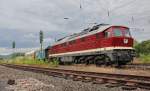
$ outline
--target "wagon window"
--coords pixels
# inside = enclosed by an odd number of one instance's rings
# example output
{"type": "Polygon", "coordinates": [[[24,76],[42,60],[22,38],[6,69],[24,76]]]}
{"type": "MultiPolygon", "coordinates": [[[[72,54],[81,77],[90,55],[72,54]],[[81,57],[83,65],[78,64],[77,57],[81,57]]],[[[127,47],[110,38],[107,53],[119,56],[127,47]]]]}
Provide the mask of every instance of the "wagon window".
{"type": "Polygon", "coordinates": [[[61,44],[62,48],[64,46],[67,46],[67,43],[65,43],[61,44]]]}
{"type": "Polygon", "coordinates": [[[96,38],[99,39],[100,35],[99,34],[95,34],[96,38]]]}
{"type": "Polygon", "coordinates": [[[70,41],[69,44],[72,45],[72,41],[70,41]]]}
{"type": "Polygon", "coordinates": [[[64,43],[64,46],[68,45],[66,44],[68,43],[64,43]]]}
{"type": "Polygon", "coordinates": [[[81,37],[81,41],[84,42],[85,40],[84,36],[82,39],[81,37]]]}
{"type": "Polygon", "coordinates": [[[76,43],[75,39],[74,41],[73,39],[73,43],[76,43]]]}

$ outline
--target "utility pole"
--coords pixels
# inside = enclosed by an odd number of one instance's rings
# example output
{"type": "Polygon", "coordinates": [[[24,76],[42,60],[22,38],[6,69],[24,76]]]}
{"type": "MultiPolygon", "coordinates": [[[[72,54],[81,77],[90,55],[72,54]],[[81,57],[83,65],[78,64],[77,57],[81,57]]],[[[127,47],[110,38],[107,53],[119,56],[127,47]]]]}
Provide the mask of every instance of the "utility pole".
{"type": "Polygon", "coordinates": [[[41,51],[42,53],[43,45],[43,31],[41,29],[39,35],[40,37],[40,41],[41,47],[41,51]]]}
{"type": "Polygon", "coordinates": [[[41,47],[40,52],[40,60],[43,60],[44,55],[43,48],[43,35],[44,37],[43,32],[44,31],[40,30],[39,35],[41,47]]]}
{"type": "Polygon", "coordinates": [[[16,46],[16,44],[14,40],[12,43],[12,58],[15,57],[15,50],[14,50],[16,46]]]}
{"type": "Polygon", "coordinates": [[[12,44],[12,48],[15,49],[16,45],[15,41],[13,41],[12,44]]]}

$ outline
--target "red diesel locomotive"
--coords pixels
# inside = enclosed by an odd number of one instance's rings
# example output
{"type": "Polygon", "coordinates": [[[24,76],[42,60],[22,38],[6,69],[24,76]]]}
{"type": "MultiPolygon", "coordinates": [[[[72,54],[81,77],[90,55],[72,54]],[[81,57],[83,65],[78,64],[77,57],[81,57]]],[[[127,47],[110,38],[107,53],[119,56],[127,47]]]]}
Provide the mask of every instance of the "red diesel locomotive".
{"type": "Polygon", "coordinates": [[[127,64],[127,63],[132,61],[135,54],[134,52],[133,45],[133,38],[132,38],[128,27],[123,26],[119,26],[106,24],[101,24],[94,26],[91,28],[86,29],[79,33],[76,33],[72,35],[70,35],[58,40],[54,45],[49,48],[49,58],[52,59],[54,58],[58,60],[62,63],[66,62],[77,63],[84,63],[88,64],[90,63],[110,65],[112,64],[123,65],[127,64]]]}

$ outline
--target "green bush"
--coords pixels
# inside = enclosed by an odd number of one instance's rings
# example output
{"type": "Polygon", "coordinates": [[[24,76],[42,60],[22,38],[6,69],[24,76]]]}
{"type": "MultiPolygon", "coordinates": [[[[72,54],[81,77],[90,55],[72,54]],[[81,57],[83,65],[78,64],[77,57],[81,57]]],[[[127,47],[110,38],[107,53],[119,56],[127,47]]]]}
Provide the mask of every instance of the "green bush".
{"type": "Polygon", "coordinates": [[[37,65],[35,64],[39,65],[42,64],[46,64],[46,62],[39,60],[34,60],[33,58],[29,57],[17,57],[10,59],[4,62],[7,62],[5,63],[16,64],[22,64],[33,65],[37,65]]]}
{"type": "Polygon", "coordinates": [[[146,55],[144,54],[140,54],[140,60],[144,63],[150,63],[150,54],[146,55]]]}
{"type": "Polygon", "coordinates": [[[142,61],[144,63],[150,63],[150,40],[146,40],[148,41],[143,41],[140,43],[136,42],[134,43],[134,47],[138,56],[136,57],[139,57],[140,61],[142,61]]]}
{"type": "Polygon", "coordinates": [[[135,51],[136,49],[136,53],[140,55],[141,54],[145,54],[146,55],[150,54],[150,40],[146,40],[148,41],[144,41],[140,43],[137,43],[134,45],[135,51]]]}
{"type": "Polygon", "coordinates": [[[43,61],[45,60],[40,60],[34,59],[31,57],[16,57],[12,58],[8,60],[4,61],[0,61],[0,63],[4,63],[13,64],[17,64],[30,65],[45,65],[45,67],[57,67],[59,65],[59,61],[56,59],[54,59],[50,61],[47,60],[43,61]]]}

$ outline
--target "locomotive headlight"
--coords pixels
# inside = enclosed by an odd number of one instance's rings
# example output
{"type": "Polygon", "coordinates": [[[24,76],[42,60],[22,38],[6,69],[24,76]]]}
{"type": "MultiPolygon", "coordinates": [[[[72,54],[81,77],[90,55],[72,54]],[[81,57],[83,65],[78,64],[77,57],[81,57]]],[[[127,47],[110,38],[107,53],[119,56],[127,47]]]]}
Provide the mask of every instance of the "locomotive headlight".
{"type": "Polygon", "coordinates": [[[126,44],[128,43],[128,39],[124,39],[123,41],[125,45],[126,44]]]}

